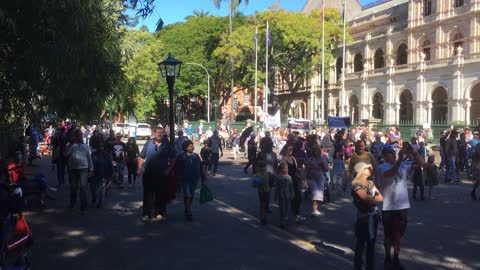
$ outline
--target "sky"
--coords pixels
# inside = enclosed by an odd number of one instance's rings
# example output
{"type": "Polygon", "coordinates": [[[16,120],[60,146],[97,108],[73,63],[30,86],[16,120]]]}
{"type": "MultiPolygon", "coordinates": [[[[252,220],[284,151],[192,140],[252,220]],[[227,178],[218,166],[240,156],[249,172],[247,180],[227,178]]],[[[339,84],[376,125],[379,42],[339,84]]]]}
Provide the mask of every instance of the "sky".
{"type": "MultiPolygon", "coordinates": [[[[195,10],[208,12],[212,15],[221,16],[228,16],[228,0],[224,0],[221,4],[221,8],[217,9],[214,5],[212,0],[155,0],[155,12],[145,20],[140,19],[138,26],[146,25],[150,31],[154,31],[159,17],[161,17],[165,25],[183,21],[185,17],[192,15],[195,10]]],[[[299,12],[303,7],[307,0],[249,0],[249,5],[242,3],[237,10],[245,15],[251,15],[258,11],[262,11],[266,10],[274,3],[279,2],[282,9],[294,12],[299,12]]],[[[363,5],[368,4],[377,0],[358,0],[363,5]]],[[[126,13],[134,17],[135,11],[131,10],[126,13]]],[[[340,0],[326,0],[329,1],[342,1],[340,0]]]]}

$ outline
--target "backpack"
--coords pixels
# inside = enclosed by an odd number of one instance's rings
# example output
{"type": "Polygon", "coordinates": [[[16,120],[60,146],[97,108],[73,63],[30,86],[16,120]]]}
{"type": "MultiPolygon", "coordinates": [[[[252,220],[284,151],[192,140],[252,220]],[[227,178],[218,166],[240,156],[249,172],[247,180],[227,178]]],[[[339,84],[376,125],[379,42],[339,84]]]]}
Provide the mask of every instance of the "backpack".
{"type": "Polygon", "coordinates": [[[214,153],[219,153],[220,142],[219,138],[210,138],[208,144],[213,154],[214,153]]]}

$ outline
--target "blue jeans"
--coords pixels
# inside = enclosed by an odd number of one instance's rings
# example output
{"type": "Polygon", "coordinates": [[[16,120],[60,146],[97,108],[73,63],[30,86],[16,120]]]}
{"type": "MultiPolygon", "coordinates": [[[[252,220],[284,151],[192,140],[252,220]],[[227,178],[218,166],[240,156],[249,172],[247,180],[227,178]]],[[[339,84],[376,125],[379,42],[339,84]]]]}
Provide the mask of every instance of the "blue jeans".
{"type": "Polygon", "coordinates": [[[211,168],[210,168],[212,172],[213,173],[215,174],[217,172],[219,160],[219,153],[212,153],[211,156],[210,163],[211,168]]]}
{"type": "Polygon", "coordinates": [[[447,157],[447,166],[445,176],[445,181],[447,182],[455,179],[456,177],[456,158],[454,157],[447,157]]]}
{"type": "Polygon", "coordinates": [[[439,166],[439,168],[443,168],[444,165],[445,167],[447,163],[447,159],[445,155],[444,148],[442,147],[440,147],[440,152],[439,150],[441,158],[441,162],[439,166]]]}
{"type": "Polygon", "coordinates": [[[73,208],[75,206],[77,199],[77,193],[80,192],[80,202],[82,211],[86,209],[87,205],[87,198],[88,176],[88,169],[71,169],[70,172],[70,208],[73,208]]]}

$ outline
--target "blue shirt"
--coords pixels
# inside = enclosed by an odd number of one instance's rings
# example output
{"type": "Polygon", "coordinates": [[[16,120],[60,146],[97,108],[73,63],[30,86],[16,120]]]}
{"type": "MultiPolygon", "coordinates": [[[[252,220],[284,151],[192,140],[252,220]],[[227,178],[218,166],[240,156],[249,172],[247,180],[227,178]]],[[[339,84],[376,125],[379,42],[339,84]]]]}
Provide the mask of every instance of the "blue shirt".
{"type": "Polygon", "coordinates": [[[155,143],[153,139],[146,142],[146,143],[140,154],[140,158],[145,159],[144,168],[144,175],[146,175],[154,177],[165,176],[165,172],[168,168],[169,164],[169,159],[171,155],[171,150],[170,146],[167,141],[164,140],[158,147],[155,143]]]}

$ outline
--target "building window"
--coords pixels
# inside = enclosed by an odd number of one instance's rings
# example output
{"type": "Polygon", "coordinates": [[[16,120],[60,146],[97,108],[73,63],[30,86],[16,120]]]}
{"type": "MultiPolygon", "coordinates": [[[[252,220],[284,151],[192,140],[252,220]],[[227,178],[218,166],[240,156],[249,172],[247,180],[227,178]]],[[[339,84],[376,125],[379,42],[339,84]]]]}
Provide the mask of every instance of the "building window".
{"type": "Polygon", "coordinates": [[[460,7],[464,5],[464,0],[454,0],[454,6],[455,8],[460,7]]]}
{"type": "Polygon", "coordinates": [[[385,67],[385,64],[384,53],[382,49],[378,49],[375,53],[374,58],[374,69],[377,69],[385,67]]]}
{"type": "Polygon", "coordinates": [[[401,44],[398,49],[397,53],[396,64],[398,65],[402,65],[407,64],[407,60],[408,56],[407,52],[408,48],[406,44],[401,44]]]}
{"type": "Polygon", "coordinates": [[[340,57],[338,59],[337,57],[336,68],[336,74],[337,80],[339,80],[342,73],[343,59],[344,58],[340,57]]]}
{"type": "Polygon", "coordinates": [[[359,53],[355,55],[354,62],[354,72],[356,72],[363,71],[363,58],[361,54],[359,53]]]}
{"type": "Polygon", "coordinates": [[[430,45],[431,45],[429,40],[425,40],[422,45],[422,50],[425,55],[425,61],[429,61],[431,58],[431,49],[430,45]]]}
{"type": "Polygon", "coordinates": [[[453,39],[453,54],[456,55],[459,46],[463,47],[463,38],[464,38],[462,33],[456,33],[453,39]]]}
{"type": "Polygon", "coordinates": [[[432,1],[430,0],[424,0],[424,16],[428,16],[431,15],[432,11],[432,1]]]}

